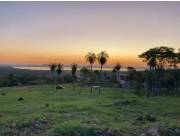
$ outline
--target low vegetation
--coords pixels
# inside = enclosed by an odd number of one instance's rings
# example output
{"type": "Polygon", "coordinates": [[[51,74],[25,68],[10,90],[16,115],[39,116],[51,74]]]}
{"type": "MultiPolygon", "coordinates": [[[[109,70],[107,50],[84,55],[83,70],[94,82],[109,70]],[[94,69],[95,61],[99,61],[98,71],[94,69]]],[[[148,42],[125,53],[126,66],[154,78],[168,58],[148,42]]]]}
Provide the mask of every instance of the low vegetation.
{"type": "Polygon", "coordinates": [[[76,91],[73,91],[72,84],[64,84],[65,89],[61,89],[53,91],[51,85],[31,86],[4,88],[0,88],[0,135],[147,135],[151,134],[168,135],[180,135],[180,96],[155,96],[148,99],[144,96],[138,96],[134,94],[132,90],[125,90],[118,88],[113,88],[107,87],[102,88],[102,93],[99,97],[98,91],[93,90],[91,95],[89,87],[81,87],[76,84],[76,91]],[[122,97],[122,92],[124,93],[122,97]]]}

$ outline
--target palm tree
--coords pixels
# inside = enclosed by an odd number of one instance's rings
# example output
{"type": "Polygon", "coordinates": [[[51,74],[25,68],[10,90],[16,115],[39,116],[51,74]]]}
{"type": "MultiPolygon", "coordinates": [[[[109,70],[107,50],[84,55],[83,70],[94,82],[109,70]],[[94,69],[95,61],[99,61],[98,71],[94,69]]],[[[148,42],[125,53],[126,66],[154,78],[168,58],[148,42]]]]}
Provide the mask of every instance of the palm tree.
{"type": "Polygon", "coordinates": [[[56,72],[58,76],[59,75],[60,76],[63,70],[63,64],[59,63],[60,64],[57,64],[56,72]]]}
{"type": "Polygon", "coordinates": [[[73,63],[71,66],[73,79],[73,90],[75,90],[75,82],[76,74],[78,66],[77,64],[73,63]]]}
{"type": "Polygon", "coordinates": [[[96,59],[96,54],[92,52],[88,52],[88,53],[85,57],[86,61],[90,63],[91,69],[91,81],[90,79],[91,83],[91,95],[92,93],[92,65],[95,63],[96,59]]]}
{"type": "Polygon", "coordinates": [[[102,79],[102,69],[103,65],[107,62],[107,58],[109,57],[107,53],[105,52],[107,51],[102,51],[97,55],[97,59],[101,67],[101,81],[102,79]]]}
{"type": "Polygon", "coordinates": [[[92,52],[88,52],[88,53],[85,57],[86,61],[90,63],[91,69],[91,73],[92,71],[92,65],[95,63],[96,59],[96,54],[92,52]]]}
{"type": "Polygon", "coordinates": [[[51,63],[49,66],[50,68],[52,79],[52,91],[54,88],[53,89],[54,82],[54,73],[56,69],[57,65],[55,63],[51,63]]]}

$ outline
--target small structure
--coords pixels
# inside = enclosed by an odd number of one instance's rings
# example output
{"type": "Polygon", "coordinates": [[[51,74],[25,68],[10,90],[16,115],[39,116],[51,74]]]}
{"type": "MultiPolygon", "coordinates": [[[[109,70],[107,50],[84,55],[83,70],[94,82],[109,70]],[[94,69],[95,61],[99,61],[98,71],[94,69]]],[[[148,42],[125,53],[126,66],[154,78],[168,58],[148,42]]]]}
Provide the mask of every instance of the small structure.
{"type": "Polygon", "coordinates": [[[99,91],[99,94],[100,96],[101,86],[92,86],[92,89],[94,89],[99,91]]]}
{"type": "Polygon", "coordinates": [[[116,77],[118,82],[119,82],[119,86],[121,86],[123,88],[130,88],[131,86],[131,82],[129,80],[129,74],[126,72],[122,72],[118,73],[116,77]]]}

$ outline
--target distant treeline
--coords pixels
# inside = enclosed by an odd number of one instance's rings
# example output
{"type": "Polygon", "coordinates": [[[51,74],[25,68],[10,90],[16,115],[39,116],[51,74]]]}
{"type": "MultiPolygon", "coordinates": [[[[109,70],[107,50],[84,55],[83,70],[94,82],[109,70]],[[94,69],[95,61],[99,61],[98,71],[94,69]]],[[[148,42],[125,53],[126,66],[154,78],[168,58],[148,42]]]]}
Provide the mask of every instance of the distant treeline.
{"type": "Polygon", "coordinates": [[[15,69],[11,67],[5,66],[1,66],[0,69],[0,87],[14,86],[23,85],[29,85],[36,84],[38,81],[38,83],[42,83],[43,81],[45,82],[47,81],[49,76],[48,75],[48,71],[37,71],[25,70],[15,69]]]}
{"type": "Polygon", "coordinates": [[[114,86],[119,88],[123,88],[123,84],[129,85],[125,87],[134,89],[135,94],[142,94],[147,95],[147,97],[151,96],[166,95],[180,94],[180,68],[179,70],[180,62],[180,49],[177,53],[173,48],[165,47],[156,47],[151,49],[150,49],[138,56],[143,59],[143,61],[147,63],[148,69],[144,71],[136,71],[136,69],[131,66],[127,67],[128,72],[122,72],[121,69],[121,64],[117,63],[111,71],[103,71],[103,65],[107,62],[109,55],[104,51],[103,51],[96,55],[96,54],[92,52],[88,52],[88,53],[85,57],[86,61],[90,63],[90,69],[86,66],[80,68],[80,71],[77,72],[78,65],[74,62],[71,66],[72,70],[68,71],[63,71],[63,64],[59,63],[53,63],[49,65],[50,71],[42,71],[20,70],[14,69],[10,67],[0,67],[0,87],[11,86],[23,85],[42,84],[50,84],[54,85],[66,83],[73,83],[75,89],[75,83],[78,83],[79,85],[86,86],[98,85],[105,86],[109,85],[114,86]],[[100,64],[101,70],[93,70],[93,65],[96,60],[100,64]],[[126,74],[126,79],[121,80],[120,77],[124,73],[126,74]]]}
{"type": "MultiPolygon", "coordinates": [[[[38,70],[29,70],[15,69],[11,67],[2,67],[1,65],[0,70],[0,87],[17,86],[29,85],[46,84],[51,84],[54,79],[56,82],[56,84],[61,83],[61,84],[66,83],[72,83],[74,80],[74,78],[71,71],[65,70],[64,69],[60,77],[57,73],[55,73],[53,74],[53,78],[50,71],[38,70]]],[[[92,78],[94,84],[96,82],[97,84],[100,79],[100,71],[98,70],[94,70],[91,75],[91,73],[88,67],[82,67],[76,74],[75,79],[80,85],[84,84],[89,86],[90,78],[92,78]]],[[[115,81],[115,77],[110,78],[113,72],[108,71],[104,71],[103,74],[104,78],[110,81],[115,81]]]]}

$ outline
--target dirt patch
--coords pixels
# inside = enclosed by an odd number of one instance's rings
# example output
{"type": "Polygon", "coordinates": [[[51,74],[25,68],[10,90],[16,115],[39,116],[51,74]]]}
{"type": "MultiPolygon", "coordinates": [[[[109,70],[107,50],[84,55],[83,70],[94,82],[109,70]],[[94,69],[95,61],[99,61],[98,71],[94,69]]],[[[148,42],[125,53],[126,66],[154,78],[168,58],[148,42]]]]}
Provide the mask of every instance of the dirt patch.
{"type": "Polygon", "coordinates": [[[143,136],[159,136],[160,134],[160,125],[158,124],[154,124],[152,125],[148,128],[144,130],[144,132],[140,135],[143,136]]]}
{"type": "Polygon", "coordinates": [[[167,128],[161,128],[160,131],[160,135],[165,136],[180,136],[180,128],[169,128],[165,127],[167,128]]]}
{"type": "Polygon", "coordinates": [[[1,128],[0,135],[8,136],[6,135],[11,136],[15,136],[13,135],[20,136],[24,136],[41,135],[48,135],[47,130],[50,126],[49,122],[46,120],[34,120],[32,121],[20,123],[11,123],[11,124],[7,126],[2,129],[1,128]]]}

